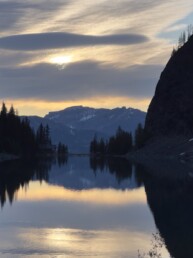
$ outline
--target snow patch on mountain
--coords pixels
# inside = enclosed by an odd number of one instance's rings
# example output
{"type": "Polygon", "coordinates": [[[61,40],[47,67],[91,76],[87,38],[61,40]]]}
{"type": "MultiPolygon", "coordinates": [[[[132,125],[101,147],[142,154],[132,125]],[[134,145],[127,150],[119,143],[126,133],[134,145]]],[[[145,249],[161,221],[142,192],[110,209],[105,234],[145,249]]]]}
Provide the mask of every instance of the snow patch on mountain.
{"type": "Polygon", "coordinates": [[[89,153],[89,145],[95,134],[99,139],[103,137],[106,141],[111,136],[116,133],[117,129],[119,126],[124,130],[134,133],[138,123],[144,124],[146,113],[136,109],[121,107],[123,108],[105,109],[106,108],[96,109],[87,107],[79,106],[70,107],[60,111],[51,112],[43,118],[33,117],[29,117],[30,122],[35,131],[41,123],[44,125],[48,124],[50,128],[51,137],[54,144],[58,144],[58,141],[68,145],[69,151],[71,153],[89,153]]]}
{"type": "Polygon", "coordinates": [[[90,119],[91,119],[97,115],[94,114],[90,114],[92,115],[87,115],[82,117],[79,121],[82,121],[80,122],[85,121],[86,121],[90,119]]]}
{"type": "Polygon", "coordinates": [[[50,120],[54,120],[59,118],[61,116],[58,114],[56,115],[54,115],[49,118],[50,120]]]}

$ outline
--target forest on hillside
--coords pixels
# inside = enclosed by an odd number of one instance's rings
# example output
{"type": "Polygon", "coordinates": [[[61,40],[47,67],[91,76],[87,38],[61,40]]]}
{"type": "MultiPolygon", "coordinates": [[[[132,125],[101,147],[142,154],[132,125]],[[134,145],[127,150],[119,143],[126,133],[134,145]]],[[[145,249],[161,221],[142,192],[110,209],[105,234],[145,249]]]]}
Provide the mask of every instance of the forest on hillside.
{"type": "Polygon", "coordinates": [[[56,153],[60,155],[67,154],[68,150],[67,146],[65,144],[59,143],[58,146],[53,145],[50,136],[50,130],[48,125],[44,126],[41,123],[36,132],[31,127],[28,119],[26,118],[21,119],[18,115],[13,106],[8,110],[4,102],[0,112],[0,153],[6,153],[15,155],[19,157],[31,158],[36,156],[40,154],[54,154],[56,153]]]}
{"type": "Polygon", "coordinates": [[[124,155],[132,151],[132,150],[136,150],[142,148],[146,142],[148,138],[148,136],[145,131],[141,123],[139,123],[135,131],[134,137],[131,132],[128,132],[124,130],[120,127],[118,127],[116,134],[110,137],[106,142],[103,138],[97,139],[97,136],[94,136],[93,140],[90,143],[90,154],[93,155],[124,155]]]}

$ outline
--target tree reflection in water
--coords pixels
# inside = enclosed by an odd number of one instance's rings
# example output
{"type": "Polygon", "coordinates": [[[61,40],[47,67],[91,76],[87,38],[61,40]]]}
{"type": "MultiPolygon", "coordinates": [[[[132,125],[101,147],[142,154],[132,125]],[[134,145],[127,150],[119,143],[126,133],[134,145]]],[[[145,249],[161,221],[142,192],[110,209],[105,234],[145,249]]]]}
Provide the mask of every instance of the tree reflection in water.
{"type": "MultiPolygon", "coordinates": [[[[41,182],[44,180],[45,181],[49,181],[49,172],[53,164],[56,163],[56,159],[52,157],[47,157],[43,158],[31,161],[20,160],[9,162],[4,162],[0,164],[0,172],[1,170],[0,179],[0,199],[1,207],[3,208],[7,200],[11,203],[15,200],[17,191],[21,188],[26,188],[27,190],[28,185],[31,180],[37,180],[41,182]]],[[[67,157],[60,157],[58,163],[61,164],[65,164],[67,161],[67,157]]]]}
{"type": "Polygon", "coordinates": [[[127,177],[132,177],[132,171],[134,166],[135,173],[134,174],[138,185],[144,185],[149,207],[153,215],[158,232],[153,238],[150,250],[143,254],[139,253],[137,257],[141,258],[155,257],[162,258],[162,247],[165,246],[171,257],[178,258],[193,257],[193,180],[191,170],[193,169],[187,164],[174,163],[167,162],[166,166],[162,163],[157,162],[154,164],[150,163],[150,167],[137,164],[133,166],[126,160],[118,162],[114,159],[102,160],[98,159],[89,161],[95,172],[99,170],[103,171],[108,166],[110,173],[115,174],[119,181],[120,181],[127,177]]]}
{"type": "MultiPolygon", "coordinates": [[[[22,160],[18,161],[9,162],[1,163],[0,168],[1,173],[0,176],[0,197],[1,207],[3,207],[7,200],[11,203],[15,200],[17,192],[21,188],[27,188],[31,180],[45,181],[49,183],[49,173],[53,165],[57,165],[63,169],[68,170],[65,166],[67,164],[68,158],[65,156],[60,156],[57,158],[45,157],[40,159],[31,161],[31,162],[22,160]]],[[[136,188],[143,185],[142,175],[141,173],[142,169],[137,165],[135,165],[124,159],[107,159],[99,158],[95,159],[91,158],[90,161],[90,167],[91,171],[87,171],[88,175],[92,170],[94,174],[101,173],[109,173],[115,176],[118,183],[120,183],[124,180],[129,179],[134,182],[133,183],[132,187],[136,188]]],[[[78,173],[76,177],[80,176],[78,173]]]]}
{"type": "Polygon", "coordinates": [[[124,180],[127,179],[134,177],[133,180],[135,181],[136,187],[140,187],[143,185],[142,174],[143,169],[142,168],[139,164],[135,164],[126,159],[122,158],[114,158],[96,157],[91,157],[90,160],[90,166],[93,170],[95,174],[100,171],[101,173],[105,171],[110,171],[108,172],[116,176],[117,180],[119,183],[124,180]]]}
{"type": "MultiPolygon", "coordinates": [[[[156,170],[154,174],[152,167],[150,175],[150,170],[138,164],[134,164],[124,159],[118,159],[90,158],[90,167],[92,171],[89,170],[85,173],[95,173],[97,178],[98,173],[109,173],[115,176],[118,182],[120,183],[125,180],[125,184],[134,181],[133,188],[144,186],[149,207],[153,215],[157,229],[171,256],[176,258],[193,257],[193,178],[191,177],[190,170],[184,170],[184,177],[162,177],[158,176],[158,169],[164,166],[161,164],[156,164],[156,170]],[[127,181],[124,179],[131,179],[127,181]]],[[[21,161],[7,162],[0,164],[0,197],[1,207],[3,207],[8,200],[11,204],[15,200],[17,192],[20,188],[27,188],[29,184],[30,180],[36,180],[49,182],[49,172],[51,169],[53,164],[57,163],[59,167],[67,164],[67,159],[61,159],[61,156],[58,160],[50,158],[27,162],[21,161]]],[[[154,250],[155,245],[152,243],[153,250],[150,250],[149,254],[154,255],[148,257],[161,257],[158,250],[154,250]]],[[[172,172],[172,167],[169,166],[164,170],[166,174],[178,173],[177,169],[178,165],[175,167],[175,171],[172,172]]],[[[86,158],[84,162],[89,162],[86,158]]],[[[180,171],[182,172],[180,165],[179,167],[180,171]]],[[[148,254],[146,252],[146,258],[148,254]]],[[[154,238],[155,240],[159,238],[154,238]]]]}

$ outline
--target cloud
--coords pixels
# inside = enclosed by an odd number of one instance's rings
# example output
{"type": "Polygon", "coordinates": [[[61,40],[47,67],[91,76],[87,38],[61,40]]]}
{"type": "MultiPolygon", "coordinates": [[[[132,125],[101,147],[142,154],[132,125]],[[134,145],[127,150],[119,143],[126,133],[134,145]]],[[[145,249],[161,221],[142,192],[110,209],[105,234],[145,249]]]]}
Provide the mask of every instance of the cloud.
{"type": "Polygon", "coordinates": [[[96,36],[84,35],[68,33],[59,33],[55,32],[55,33],[28,34],[22,35],[16,35],[0,38],[0,48],[12,50],[28,51],[48,49],[59,49],[71,47],[78,47],[100,45],[126,45],[143,43],[148,41],[148,38],[142,35],[134,34],[123,34],[100,36],[96,36]]]}
{"type": "Polygon", "coordinates": [[[165,32],[168,33],[166,32],[171,32],[186,30],[187,28],[187,24],[179,24],[177,25],[171,26],[168,28],[167,28],[165,32]]]}
{"type": "Polygon", "coordinates": [[[44,20],[49,18],[53,13],[55,13],[63,7],[68,6],[66,5],[70,4],[70,0],[59,0],[52,2],[48,0],[41,0],[37,2],[29,0],[24,2],[23,0],[9,1],[10,0],[2,1],[0,0],[0,27],[1,33],[10,33],[10,31],[20,32],[26,28],[26,27],[30,26],[36,22],[36,23],[44,20]]]}
{"type": "Polygon", "coordinates": [[[97,1],[77,0],[41,0],[37,1],[31,0],[0,0],[0,70],[1,82],[0,86],[1,98],[23,99],[23,103],[30,99],[50,101],[66,101],[87,99],[104,96],[114,99],[116,97],[127,96],[139,99],[152,97],[160,73],[177,38],[179,33],[179,25],[190,23],[192,18],[192,0],[183,1],[177,0],[166,1],[154,0],[114,0],[110,1],[104,0],[97,1]],[[56,66],[42,62],[49,62],[53,56],[72,56],[73,63],[60,71],[56,66]],[[90,59],[94,61],[84,61],[90,59]]]}
{"type": "Polygon", "coordinates": [[[160,73],[162,69],[162,66],[150,65],[142,65],[134,66],[128,69],[116,69],[114,66],[106,65],[92,61],[86,61],[84,62],[74,63],[67,66],[64,70],[59,70],[56,66],[48,64],[41,64],[28,67],[24,67],[9,69],[0,68],[1,84],[0,89],[2,98],[7,99],[31,99],[51,101],[57,101],[74,100],[104,96],[124,97],[145,98],[150,98],[153,94],[160,73]]]}
{"type": "Polygon", "coordinates": [[[85,9],[80,12],[69,18],[68,22],[73,23],[83,23],[85,18],[88,21],[92,21],[94,20],[98,22],[104,22],[107,17],[112,19],[116,18],[120,19],[120,16],[122,19],[126,17],[128,20],[130,15],[142,13],[146,11],[146,10],[150,10],[157,6],[162,5],[162,2],[158,0],[142,0],[138,1],[134,0],[121,1],[117,2],[117,0],[111,0],[111,2],[109,3],[104,1],[101,5],[101,1],[99,4],[95,3],[95,5],[86,5],[85,9]]]}

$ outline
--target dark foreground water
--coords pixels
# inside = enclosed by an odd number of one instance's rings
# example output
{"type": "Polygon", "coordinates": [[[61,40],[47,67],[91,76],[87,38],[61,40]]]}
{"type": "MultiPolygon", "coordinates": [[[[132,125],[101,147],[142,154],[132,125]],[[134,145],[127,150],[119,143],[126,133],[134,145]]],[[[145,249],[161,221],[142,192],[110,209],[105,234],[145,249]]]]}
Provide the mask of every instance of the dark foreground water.
{"type": "Polygon", "coordinates": [[[118,258],[151,257],[150,252],[155,251],[155,257],[193,257],[193,180],[191,176],[174,179],[159,178],[148,174],[148,170],[141,166],[132,164],[125,160],[114,159],[110,160],[91,160],[87,157],[71,157],[66,160],[53,161],[49,160],[42,160],[38,162],[27,163],[19,162],[0,164],[0,199],[2,208],[0,212],[0,257],[7,258],[14,257],[79,257],[118,258]],[[160,240],[163,246],[159,246],[160,240]]]}

